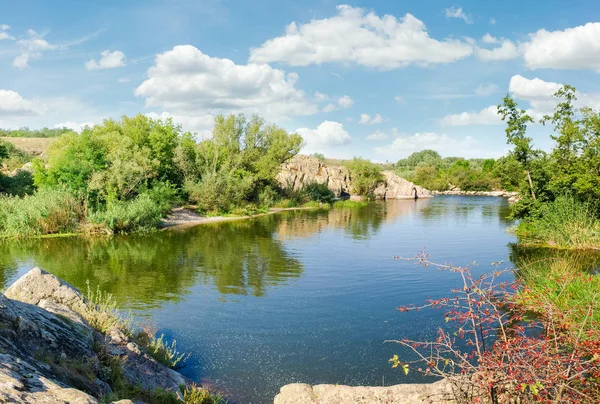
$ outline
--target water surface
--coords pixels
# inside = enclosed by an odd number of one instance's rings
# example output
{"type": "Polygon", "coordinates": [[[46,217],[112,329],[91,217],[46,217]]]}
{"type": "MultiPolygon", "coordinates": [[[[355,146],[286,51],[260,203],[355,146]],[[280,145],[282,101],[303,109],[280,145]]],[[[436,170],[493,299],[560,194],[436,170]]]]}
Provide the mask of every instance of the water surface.
{"type": "Polygon", "coordinates": [[[508,206],[504,198],[441,196],[430,200],[378,202],[361,209],[321,211],[289,211],[250,220],[203,225],[178,231],[164,231],[155,234],[92,239],[78,238],[41,239],[0,243],[0,286],[5,286],[34,266],[39,266],[85,290],[87,281],[115,295],[123,307],[133,310],[137,316],[151,319],[169,338],[176,337],[179,348],[193,354],[183,371],[187,376],[214,384],[240,403],[269,403],[282,385],[294,382],[382,385],[425,381],[413,371],[406,376],[386,363],[393,354],[407,355],[397,344],[384,344],[384,340],[401,338],[428,339],[435,335],[436,327],[443,322],[441,312],[399,313],[396,307],[447,294],[457,280],[455,274],[420,268],[412,262],[394,260],[394,256],[412,257],[424,249],[435,262],[473,266],[475,272],[490,270],[492,262],[503,261],[508,268],[517,253],[508,245],[515,239],[506,228],[515,224],[507,219],[508,206]]]}

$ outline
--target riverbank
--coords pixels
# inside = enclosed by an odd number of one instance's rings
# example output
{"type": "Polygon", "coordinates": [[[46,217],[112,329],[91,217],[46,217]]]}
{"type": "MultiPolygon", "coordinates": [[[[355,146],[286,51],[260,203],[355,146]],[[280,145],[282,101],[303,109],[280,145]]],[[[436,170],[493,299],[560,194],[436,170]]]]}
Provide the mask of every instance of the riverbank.
{"type": "Polygon", "coordinates": [[[55,404],[82,403],[88,404],[144,402],[150,404],[200,403],[215,404],[224,402],[165,364],[175,364],[178,355],[173,346],[143,330],[134,333],[131,323],[115,312],[108,295],[102,295],[102,300],[93,302],[68,283],[38,268],[34,268],[0,294],[0,402],[21,403],[25,404],[43,402],[55,404]]]}

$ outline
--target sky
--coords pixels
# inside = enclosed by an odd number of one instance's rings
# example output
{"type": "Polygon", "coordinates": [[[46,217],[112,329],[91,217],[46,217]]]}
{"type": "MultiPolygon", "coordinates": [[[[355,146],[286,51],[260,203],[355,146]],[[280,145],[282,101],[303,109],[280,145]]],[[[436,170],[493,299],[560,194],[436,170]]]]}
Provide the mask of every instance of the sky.
{"type": "MultiPolygon", "coordinates": [[[[170,118],[202,139],[210,136],[214,115],[236,113],[259,114],[269,122],[304,136],[303,154],[318,152],[334,158],[358,157],[394,162],[422,149],[434,149],[444,156],[496,158],[509,152],[503,124],[495,108],[508,93],[537,120],[552,111],[556,102],[551,96],[563,83],[577,87],[579,105],[600,109],[600,8],[595,1],[565,0],[496,1],[388,0],[355,1],[307,0],[180,0],[158,1],[0,0],[0,128],[70,127],[75,130],[113,118],[141,113],[154,118],[170,118]]],[[[550,127],[535,123],[528,130],[536,146],[546,150],[552,147],[550,127]]]]}

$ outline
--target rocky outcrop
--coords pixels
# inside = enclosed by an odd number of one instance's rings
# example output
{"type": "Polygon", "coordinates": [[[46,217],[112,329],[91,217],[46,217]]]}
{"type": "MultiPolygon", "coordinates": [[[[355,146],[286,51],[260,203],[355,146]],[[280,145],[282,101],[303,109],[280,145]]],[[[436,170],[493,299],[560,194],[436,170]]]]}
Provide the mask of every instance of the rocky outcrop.
{"type": "Polygon", "coordinates": [[[355,387],[339,385],[331,385],[325,384],[312,386],[298,383],[286,385],[280,389],[280,393],[275,397],[274,404],[323,404],[358,403],[370,404],[381,403],[411,404],[416,403],[452,403],[452,390],[450,384],[444,381],[441,381],[429,384],[405,384],[386,387],[355,387]]]}
{"type": "Polygon", "coordinates": [[[122,332],[115,328],[103,335],[91,327],[79,313],[90,303],[75,287],[38,268],[34,268],[6,290],[5,294],[0,293],[0,402],[23,403],[99,403],[98,399],[110,395],[111,389],[106,381],[110,380],[111,368],[106,365],[108,356],[112,362],[118,361],[124,380],[131,385],[150,391],[161,389],[178,394],[180,386],[190,383],[183,376],[154,360],[122,332]]]}
{"type": "MultiPolygon", "coordinates": [[[[345,166],[331,166],[313,157],[302,155],[298,155],[281,166],[281,170],[276,178],[282,187],[292,189],[296,192],[311,183],[326,184],[331,191],[338,197],[349,196],[353,194],[351,173],[345,166]]],[[[389,171],[383,171],[384,180],[379,183],[374,192],[376,199],[414,199],[415,189],[419,198],[428,198],[433,196],[429,191],[406,180],[389,171]]]]}

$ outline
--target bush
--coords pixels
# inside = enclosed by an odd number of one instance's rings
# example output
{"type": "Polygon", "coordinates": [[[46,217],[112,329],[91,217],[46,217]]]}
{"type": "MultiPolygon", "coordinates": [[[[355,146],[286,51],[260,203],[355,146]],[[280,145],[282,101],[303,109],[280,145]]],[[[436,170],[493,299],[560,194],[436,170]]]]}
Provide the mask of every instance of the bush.
{"type": "Polygon", "coordinates": [[[0,235],[12,237],[24,237],[38,235],[64,233],[72,232],[77,230],[83,217],[82,203],[68,191],[61,189],[40,189],[34,195],[22,197],[0,196],[0,235]]]}
{"type": "Polygon", "coordinates": [[[209,212],[226,213],[236,206],[240,206],[248,197],[253,189],[254,181],[251,175],[244,173],[223,172],[221,173],[213,173],[205,175],[200,181],[187,181],[185,187],[191,202],[198,204],[198,209],[202,212],[209,212]]]}
{"type": "Polygon", "coordinates": [[[5,193],[9,195],[18,196],[22,197],[33,193],[35,189],[32,176],[30,172],[23,170],[19,170],[13,175],[8,175],[4,176],[0,174],[0,193],[5,193]]]}
{"type": "Polygon", "coordinates": [[[260,206],[269,207],[273,206],[279,198],[279,193],[272,187],[267,185],[258,193],[258,202],[260,206]]]}
{"type": "MultiPolygon", "coordinates": [[[[563,310],[546,294],[529,295],[529,284],[501,281],[511,275],[509,271],[500,270],[474,277],[469,269],[436,264],[429,261],[426,255],[416,257],[420,264],[458,274],[461,286],[453,290],[451,296],[428,300],[421,306],[412,305],[398,308],[403,312],[431,308],[444,309],[446,325],[440,327],[434,341],[416,341],[405,339],[394,341],[408,350],[406,356],[394,355],[390,360],[392,367],[402,369],[406,375],[412,368],[424,374],[444,379],[451,384],[454,403],[530,403],[537,402],[570,403],[597,402],[600,398],[600,334],[599,325],[591,315],[598,306],[598,296],[596,292],[586,301],[580,301],[576,307],[563,310]],[[578,318],[568,315],[574,309],[582,313],[578,318]],[[521,291],[516,299],[514,291],[521,291]]],[[[563,288],[560,283],[556,292],[563,288]]]]}
{"type": "Polygon", "coordinates": [[[139,231],[149,231],[157,228],[161,221],[164,212],[162,206],[154,201],[148,193],[144,193],[130,201],[117,201],[110,203],[104,211],[97,211],[90,215],[89,222],[99,226],[108,233],[119,233],[139,231]]]}
{"type": "Polygon", "coordinates": [[[310,183],[305,186],[302,191],[308,198],[309,200],[317,202],[325,203],[329,203],[333,202],[335,196],[333,192],[328,188],[326,184],[310,183]]]}
{"type": "Polygon", "coordinates": [[[356,158],[346,164],[349,169],[351,177],[351,182],[354,189],[354,193],[363,196],[368,196],[372,194],[376,186],[383,178],[381,171],[382,171],[380,166],[367,160],[356,158]]]}

